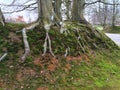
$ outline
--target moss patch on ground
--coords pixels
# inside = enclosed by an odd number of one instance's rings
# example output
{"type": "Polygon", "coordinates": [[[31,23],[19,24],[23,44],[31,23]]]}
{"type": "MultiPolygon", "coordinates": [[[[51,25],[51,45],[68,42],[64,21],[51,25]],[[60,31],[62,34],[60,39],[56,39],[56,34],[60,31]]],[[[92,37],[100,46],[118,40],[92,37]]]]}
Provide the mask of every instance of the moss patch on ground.
{"type": "MultiPolygon", "coordinates": [[[[57,57],[57,58],[52,57],[49,53],[48,51],[46,55],[47,56],[42,56],[43,51],[43,47],[45,36],[45,30],[37,26],[34,30],[29,30],[31,31],[27,32],[28,38],[28,40],[30,44],[31,52],[24,63],[19,62],[20,58],[24,52],[24,45],[22,39],[22,34],[20,33],[16,33],[17,30],[21,30],[25,25],[13,24],[8,23],[5,27],[0,26],[0,57],[4,52],[8,52],[8,56],[2,61],[0,63],[0,90],[4,90],[8,89],[15,90],[93,90],[95,89],[102,90],[105,88],[110,88],[110,89],[115,87],[120,88],[116,85],[118,84],[119,86],[120,74],[120,50],[116,50],[119,48],[113,43],[111,45],[111,41],[104,36],[105,35],[102,36],[106,41],[103,41],[103,39],[100,39],[99,32],[95,31],[97,33],[90,33],[90,28],[88,32],[85,32],[86,28],[83,24],[81,27],[80,32],[82,32],[80,36],[85,39],[82,40],[89,40],[87,41],[81,41],[82,45],[85,44],[85,48],[86,52],[80,51],[80,49],[79,45],[75,42],[77,42],[75,36],[79,35],[71,30],[71,27],[72,26],[68,26],[68,32],[69,32],[73,33],[71,35],[68,33],[68,36],[58,33],[57,29],[54,29],[50,30],[49,34],[51,38],[53,51],[57,57]],[[66,47],[71,47],[71,51],[69,54],[66,58],[64,56],[66,47]],[[107,42],[109,44],[107,45],[103,45],[107,42]],[[88,35],[87,39],[84,35],[88,35]],[[99,36],[95,39],[94,36],[99,36]],[[96,47],[97,44],[99,48],[96,47]],[[108,46],[110,45],[111,47],[108,46]]],[[[79,26],[75,24],[72,27],[74,27],[79,26]]]]}

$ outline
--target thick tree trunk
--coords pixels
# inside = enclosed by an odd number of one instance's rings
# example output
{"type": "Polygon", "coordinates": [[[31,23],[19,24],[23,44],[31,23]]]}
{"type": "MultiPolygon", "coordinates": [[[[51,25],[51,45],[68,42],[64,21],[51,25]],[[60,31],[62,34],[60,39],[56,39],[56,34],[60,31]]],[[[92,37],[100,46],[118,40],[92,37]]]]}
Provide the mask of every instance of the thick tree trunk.
{"type": "Polygon", "coordinates": [[[84,24],[88,22],[85,20],[83,13],[84,15],[84,8],[85,0],[73,0],[72,13],[72,21],[76,21],[81,23],[85,23],[84,24]]]}
{"type": "MultiPolygon", "coordinates": [[[[60,20],[62,20],[61,13],[60,9],[61,11],[61,5],[62,1],[60,0],[54,0],[53,7],[54,5],[54,10],[57,16],[57,18],[58,16],[60,20]]],[[[57,21],[56,19],[55,21],[57,21]]]]}
{"type": "Polygon", "coordinates": [[[38,22],[42,23],[40,22],[42,22],[42,15],[43,17],[42,12],[41,0],[38,0],[38,22]]]}

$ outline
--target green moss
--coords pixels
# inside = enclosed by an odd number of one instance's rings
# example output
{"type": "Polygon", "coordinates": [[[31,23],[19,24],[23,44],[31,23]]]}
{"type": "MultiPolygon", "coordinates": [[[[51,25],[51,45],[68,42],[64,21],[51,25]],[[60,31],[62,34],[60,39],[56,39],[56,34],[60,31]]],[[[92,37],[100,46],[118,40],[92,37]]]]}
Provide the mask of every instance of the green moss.
{"type": "Polygon", "coordinates": [[[112,27],[112,26],[107,28],[106,27],[104,31],[108,33],[118,33],[119,35],[120,31],[120,26],[114,26],[112,27]]]}

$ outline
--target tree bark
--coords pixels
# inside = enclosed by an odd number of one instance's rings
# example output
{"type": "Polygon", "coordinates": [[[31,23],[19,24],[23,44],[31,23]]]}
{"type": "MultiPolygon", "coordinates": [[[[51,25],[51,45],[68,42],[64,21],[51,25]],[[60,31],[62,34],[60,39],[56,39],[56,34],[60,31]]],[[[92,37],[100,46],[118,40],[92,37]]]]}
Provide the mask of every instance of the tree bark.
{"type": "Polygon", "coordinates": [[[72,13],[72,21],[75,21],[85,24],[88,22],[85,20],[83,13],[84,15],[84,10],[85,0],[73,0],[72,13]]]}
{"type": "MultiPolygon", "coordinates": [[[[59,17],[60,20],[62,20],[60,9],[61,9],[61,5],[62,1],[60,0],[54,0],[53,7],[54,5],[54,12],[56,13],[57,17],[59,17]]],[[[55,21],[57,21],[56,19],[55,21]]]]}
{"type": "Polygon", "coordinates": [[[24,44],[25,50],[25,52],[21,58],[22,61],[24,62],[27,56],[29,55],[30,51],[29,42],[28,44],[27,37],[26,30],[25,27],[22,31],[24,44]]]}
{"type": "Polygon", "coordinates": [[[5,25],[5,19],[1,10],[1,7],[0,9],[0,22],[1,22],[4,27],[5,25]]]}

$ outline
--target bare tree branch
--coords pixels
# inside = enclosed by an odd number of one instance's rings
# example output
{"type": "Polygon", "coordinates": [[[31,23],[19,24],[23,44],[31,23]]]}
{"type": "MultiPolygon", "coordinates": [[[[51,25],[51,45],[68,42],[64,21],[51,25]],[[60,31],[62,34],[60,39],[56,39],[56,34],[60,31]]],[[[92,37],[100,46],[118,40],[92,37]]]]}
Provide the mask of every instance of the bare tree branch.
{"type": "Polygon", "coordinates": [[[113,3],[105,2],[101,0],[99,0],[89,3],[85,3],[85,5],[89,5],[99,3],[101,3],[109,5],[120,5],[120,3],[114,3],[116,4],[113,3]]]}
{"type": "Polygon", "coordinates": [[[37,2],[35,2],[29,5],[5,5],[8,6],[20,6],[24,8],[17,10],[9,12],[2,12],[5,14],[9,14],[17,12],[20,12],[29,8],[32,8],[32,10],[38,8],[36,7],[30,7],[37,4],[37,2]]]}

